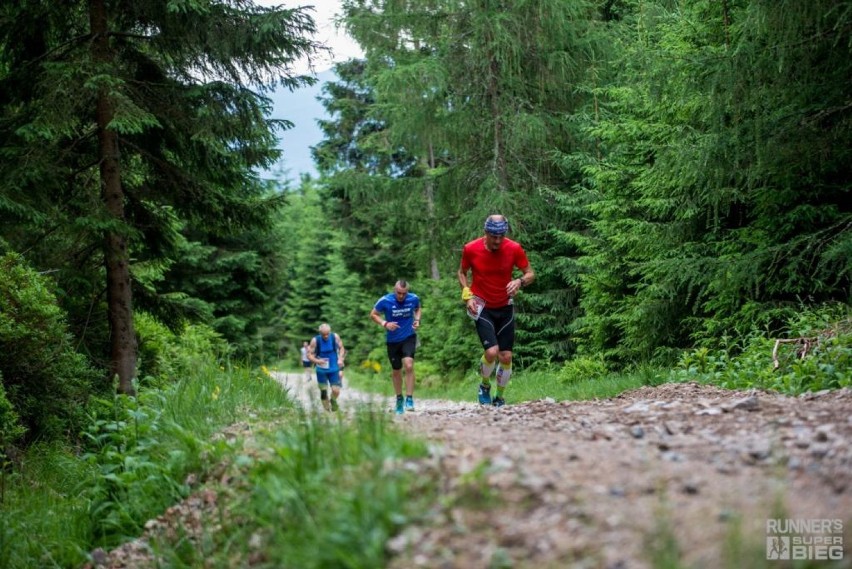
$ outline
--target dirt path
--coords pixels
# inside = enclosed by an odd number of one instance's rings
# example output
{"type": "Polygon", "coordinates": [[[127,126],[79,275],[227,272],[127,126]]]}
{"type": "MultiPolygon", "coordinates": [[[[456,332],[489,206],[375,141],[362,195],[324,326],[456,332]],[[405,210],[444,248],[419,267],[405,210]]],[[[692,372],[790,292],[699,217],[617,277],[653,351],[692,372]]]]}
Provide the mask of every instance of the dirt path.
{"type": "MultiPolygon", "coordinates": [[[[636,390],[608,400],[577,402],[538,401],[494,409],[473,404],[418,399],[416,411],[393,419],[405,429],[434,441],[434,467],[439,470],[446,500],[423,526],[410,528],[389,545],[396,555],[393,568],[584,567],[627,568],[652,566],[653,551],[674,551],[665,542],[673,537],[688,567],[724,567],[726,556],[766,560],[767,519],[842,520],[843,532],[829,535],[845,544],[844,566],[852,566],[852,389],[791,398],[767,393],[734,392],[695,384],[671,384],[636,390]],[[749,552],[736,552],[738,534],[749,552]]],[[[366,396],[344,389],[343,406],[366,396]]],[[[390,411],[391,400],[372,400],[390,411]]]]}
{"type": "Polygon", "coordinates": [[[688,566],[720,567],[733,546],[728,535],[741,532],[747,544],[765,553],[767,518],[843,519],[848,553],[852,520],[852,451],[852,394],[849,390],[808,398],[788,398],[767,394],[736,393],[692,384],[678,384],[637,390],[609,400],[575,403],[535,402],[495,409],[428,410],[405,418],[413,429],[443,445],[442,472],[450,493],[475,491],[459,482],[481,464],[488,464],[478,482],[494,491],[493,507],[480,511],[455,507],[442,514],[451,522],[411,530],[411,547],[398,543],[402,555],[394,567],[489,567],[505,557],[521,567],[648,567],[655,539],[674,536],[688,566]]]}
{"type": "MultiPolygon", "coordinates": [[[[841,520],[841,533],[833,525],[825,536],[842,543],[843,560],[832,567],[852,567],[852,389],[792,398],[764,393],[733,392],[691,384],[671,384],[632,391],[612,399],[584,402],[537,401],[495,409],[474,404],[417,399],[417,411],[393,418],[401,427],[433,442],[433,457],[410,467],[423,469],[423,475],[438,475],[444,495],[423,524],[410,528],[387,544],[394,555],[392,569],[419,567],[461,569],[513,567],[541,569],[563,567],[629,569],[655,566],[652,553],[680,551],[685,567],[754,567],[758,562],[783,567],[778,561],[767,561],[767,520],[841,520]]],[[[317,401],[316,387],[299,375],[278,374],[279,381],[302,402],[317,401]]],[[[345,389],[341,401],[343,412],[367,401],[391,412],[391,401],[345,389]]]]}

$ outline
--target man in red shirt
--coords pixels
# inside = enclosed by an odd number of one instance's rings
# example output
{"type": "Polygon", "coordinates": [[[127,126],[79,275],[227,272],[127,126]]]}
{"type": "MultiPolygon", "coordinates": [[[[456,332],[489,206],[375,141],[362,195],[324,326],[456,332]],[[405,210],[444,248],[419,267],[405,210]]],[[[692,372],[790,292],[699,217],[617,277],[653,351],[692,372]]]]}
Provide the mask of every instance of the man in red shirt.
{"type": "Polygon", "coordinates": [[[513,297],[522,288],[531,284],[535,279],[535,274],[521,245],[505,236],[509,228],[508,222],[503,215],[491,215],[485,220],[484,236],[464,244],[458,276],[462,291],[462,299],[467,305],[468,314],[475,319],[477,332],[485,350],[480,361],[481,382],[478,394],[480,404],[502,407],[505,403],[503,395],[512,373],[512,351],[515,331],[513,297]],[[497,386],[495,396],[492,401],[490,377],[496,366],[497,386]],[[516,267],[523,274],[518,278],[513,278],[513,272],[516,267]],[[468,281],[468,272],[473,279],[468,281]]]}

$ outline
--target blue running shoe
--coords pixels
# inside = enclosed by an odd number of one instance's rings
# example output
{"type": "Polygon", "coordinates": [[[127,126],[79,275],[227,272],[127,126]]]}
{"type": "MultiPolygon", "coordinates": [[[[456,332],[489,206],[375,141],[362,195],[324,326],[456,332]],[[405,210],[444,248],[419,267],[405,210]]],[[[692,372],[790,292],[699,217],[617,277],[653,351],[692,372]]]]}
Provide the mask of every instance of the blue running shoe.
{"type": "Polygon", "coordinates": [[[414,410],[414,406],[413,397],[411,396],[406,396],[404,406],[406,411],[412,411],[414,410]]]}
{"type": "Polygon", "coordinates": [[[495,407],[501,407],[505,405],[505,402],[504,398],[498,396],[494,398],[492,405],[495,407]]]}
{"type": "Polygon", "coordinates": [[[395,411],[397,415],[402,415],[404,412],[404,402],[402,397],[398,397],[396,400],[396,406],[395,411]]]}
{"type": "Polygon", "coordinates": [[[490,393],[491,386],[481,383],[479,387],[478,396],[479,403],[483,405],[488,405],[492,404],[492,401],[490,393]]]}

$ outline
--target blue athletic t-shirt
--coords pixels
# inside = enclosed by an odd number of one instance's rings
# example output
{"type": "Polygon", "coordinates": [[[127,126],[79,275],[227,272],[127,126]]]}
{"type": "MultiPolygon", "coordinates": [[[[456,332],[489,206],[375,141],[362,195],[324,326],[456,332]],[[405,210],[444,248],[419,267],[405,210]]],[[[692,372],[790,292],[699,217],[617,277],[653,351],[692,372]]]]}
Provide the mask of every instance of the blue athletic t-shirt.
{"type": "Polygon", "coordinates": [[[415,333],[413,326],[415,312],[420,306],[420,299],[416,294],[409,292],[403,301],[399,302],[393,292],[385,295],[378,300],[374,307],[376,311],[384,315],[384,319],[389,322],[394,322],[398,323],[400,327],[394,331],[388,330],[386,336],[387,343],[395,343],[404,341],[415,333]]]}

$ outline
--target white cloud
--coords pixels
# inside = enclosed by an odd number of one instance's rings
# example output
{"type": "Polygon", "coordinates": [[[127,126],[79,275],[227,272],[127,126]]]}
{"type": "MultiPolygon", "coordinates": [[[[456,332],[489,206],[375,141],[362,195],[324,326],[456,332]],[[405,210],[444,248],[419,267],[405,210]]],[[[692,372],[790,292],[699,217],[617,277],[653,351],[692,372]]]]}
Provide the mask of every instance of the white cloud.
{"type": "MultiPolygon", "coordinates": [[[[340,0],[255,0],[258,5],[270,6],[275,5],[293,8],[307,6],[313,6],[314,10],[310,12],[316,24],[317,32],[313,39],[331,48],[331,53],[327,55],[324,53],[314,61],[314,72],[318,73],[331,68],[335,63],[347,60],[353,57],[363,57],[363,52],[358,44],[341,28],[336,27],[333,20],[342,12],[340,0]]],[[[297,72],[306,74],[311,72],[306,61],[302,61],[294,68],[297,72]]]]}

